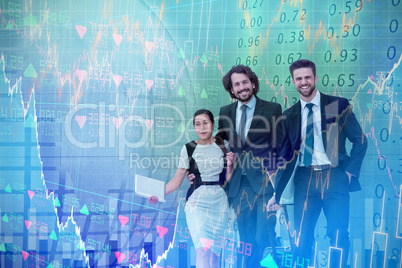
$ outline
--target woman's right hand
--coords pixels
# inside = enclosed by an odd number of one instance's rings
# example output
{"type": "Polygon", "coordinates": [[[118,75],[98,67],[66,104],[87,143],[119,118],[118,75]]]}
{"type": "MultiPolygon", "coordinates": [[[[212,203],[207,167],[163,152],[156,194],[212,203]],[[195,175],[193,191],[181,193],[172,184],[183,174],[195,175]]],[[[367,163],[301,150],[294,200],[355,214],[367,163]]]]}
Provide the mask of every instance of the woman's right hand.
{"type": "Polygon", "coordinates": [[[191,173],[187,172],[186,175],[187,173],[187,177],[190,184],[193,184],[195,179],[195,175],[191,173]]]}
{"type": "Polygon", "coordinates": [[[158,202],[158,197],[156,196],[150,196],[148,199],[149,202],[153,204],[159,203],[158,202]]]}
{"type": "Polygon", "coordinates": [[[233,152],[230,152],[226,154],[227,166],[230,167],[232,166],[235,161],[235,156],[233,152]]]}

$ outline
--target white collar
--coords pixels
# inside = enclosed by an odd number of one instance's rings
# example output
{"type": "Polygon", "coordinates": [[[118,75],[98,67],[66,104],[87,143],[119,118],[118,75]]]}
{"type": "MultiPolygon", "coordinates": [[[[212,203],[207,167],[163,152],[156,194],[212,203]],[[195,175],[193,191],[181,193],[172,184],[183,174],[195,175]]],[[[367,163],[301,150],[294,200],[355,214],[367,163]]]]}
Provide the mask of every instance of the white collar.
{"type": "MultiPolygon", "coordinates": [[[[253,97],[248,103],[244,104],[244,105],[245,105],[252,110],[255,108],[256,104],[256,97],[254,94],[253,97]]],[[[240,110],[241,106],[242,108],[243,103],[242,103],[239,101],[238,100],[237,109],[240,110]]]]}
{"type": "Polygon", "coordinates": [[[320,92],[317,89],[317,92],[313,99],[309,102],[307,102],[304,100],[300,98],[301,107],[302,111],[305,107],[307,103],[311,103],[317,106],[318,107],[320,106],[320,102],[321,96],[320,92]]]}

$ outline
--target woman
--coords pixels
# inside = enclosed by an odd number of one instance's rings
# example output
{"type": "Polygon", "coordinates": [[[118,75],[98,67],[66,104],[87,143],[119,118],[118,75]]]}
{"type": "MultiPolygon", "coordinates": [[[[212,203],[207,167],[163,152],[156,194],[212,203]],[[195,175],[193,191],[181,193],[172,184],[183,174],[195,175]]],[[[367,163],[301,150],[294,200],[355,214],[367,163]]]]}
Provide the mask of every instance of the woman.
{"type": "MultiPolygon", "coordinates": [[[[222,240],[228,221],[228,203],[226,194],[221,185],[225,182],[230,180],[234,158],[234,154],[231,152],[227,153],[228,143],[212,136],[212,132],[214,128],[214,119],[212,113],[208,110],[203,109],[198,111],[194,114],[193,123],[199,139],[187,144],[182,148],[178,169],[174,177],[165,187],[166,196],[180,187],[186,174],[189,170],[196,175],[195,183],[191,185],[187,195],[187,200],[185,208],[187,224],[189,228],[192,239],[196,249],[196,268],[215,267],[219,267],[219,263],[221,248],[216,241],[222,240]],[[215,242],[206,252],[204,249],[201,241],[208,241],[209,239],[215,242]],[[226,168],[224,168],[224,158],[226,154],[226,168]]],[[[152,203],[157,203],[158,199],[155,195],[147,199],[152,203]]]]}

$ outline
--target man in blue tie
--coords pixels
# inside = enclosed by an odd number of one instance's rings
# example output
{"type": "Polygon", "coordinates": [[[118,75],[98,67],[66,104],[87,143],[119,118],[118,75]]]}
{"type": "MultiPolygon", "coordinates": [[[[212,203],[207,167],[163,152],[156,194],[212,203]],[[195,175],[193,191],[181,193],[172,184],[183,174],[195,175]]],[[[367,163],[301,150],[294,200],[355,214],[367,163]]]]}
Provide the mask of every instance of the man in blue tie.
{"type": "Polygon", "coordinates": [[[238,254],[238,261],[239,267],[248,267],[253,268],[260,267],[260,262],[263,258],[262,253],[266,247],[273,244],[275,239],[275,224],[276,218],[274,212],[267,213],[265,205],[273,194],[273,188],[268,179],[267,173],[273,173],[277,167],[277,161],[278,149],[282,139],[281,122],[282,110],[279,104],[261,100],[257,95],[259,88],[259,81],[257,76],[249,67],[242,65],[233,67],[222,79],[223,86],[230,96],[238,101],[221,108],[219,116],[218,136],[229,141],[231,151],[235,153],[238,163],[235,167],[229,184],[228,193],[229,202],[234,207],[241,242],[250,249],[249,254],[238,254]]]}
{"type": "Polygon", "coordinates": [[[315,86],[317,80],[315,64],[307,60],[298,60],[289,67],[292,77],[292,81],[300,95],[300,101],[284,112],[283,131],[283,140],[281,154],[284,160],[284,166],[279,169],[276,180],[275,195],[267,204],[269,211],[279,200],[294,171],[294,223],[296,234],[294,238],[296,246],[294,250],[293,267],[305,267],[313,264],[313,253],[314,230],[322,209],[327,221],[327,234],[330,239],[331,247],[329,251],[329,267],[346,267],[349,251],[349,191],[356,191],[361,189],[358,179],[362,163],[367,147],[367,140],[357,120],[347,99],[324,94],[318,91],[315,86]],[[345,146],[347,138],[352,144],[352,149],[348,155],[345,146]]]}

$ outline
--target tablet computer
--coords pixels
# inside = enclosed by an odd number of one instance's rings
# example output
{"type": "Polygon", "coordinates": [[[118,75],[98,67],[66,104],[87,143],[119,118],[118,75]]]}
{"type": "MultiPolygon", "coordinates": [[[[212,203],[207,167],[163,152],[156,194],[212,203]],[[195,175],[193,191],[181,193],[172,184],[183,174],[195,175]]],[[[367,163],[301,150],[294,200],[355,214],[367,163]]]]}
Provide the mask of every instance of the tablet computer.
{"type": "Polygon", "coordinates": [[[135,194],[139,196],[147,198],[151,196],[157,196],[159,202],[166,202],[165,197],[165,182],[144,176],[136,174],[135,177],[135,194]]]}

